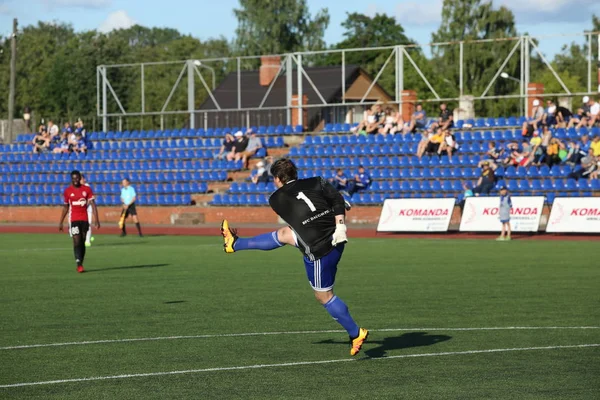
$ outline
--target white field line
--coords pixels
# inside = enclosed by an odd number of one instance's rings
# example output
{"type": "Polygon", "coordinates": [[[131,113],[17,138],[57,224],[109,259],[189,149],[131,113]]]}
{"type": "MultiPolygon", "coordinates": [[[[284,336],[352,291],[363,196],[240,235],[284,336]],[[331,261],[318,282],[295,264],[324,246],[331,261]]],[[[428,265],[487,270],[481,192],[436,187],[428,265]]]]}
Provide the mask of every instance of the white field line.
{"type": "Polygon", "coordinates": [[[159,376],[192,374],[214,372],[286,367],[351,362],[371,360],[383,360],[409,358],[414,358],[448,356],[494,353],[564,349],[578,349],[585,348],[600,347],[600,343],[597,344],[562,345],[538,347],[506,348],[447,352],[396,355],[384,357],[355,359],[351,358],[315,361],[288,362],[284,363],[268,364],[259,364],[242,366],[222,367],[184,370],[128,374],[67,379],[44,381],[28,382],[0,385],[0,388],[7,388],[42,385],[48,385],[68,383],[122,379],[159,376]]]}
{"type": "MultiPolygon", "coordinates": [[[[311,330],[307,331],[286,331],[234,333],[169,336],[115,339],[108,339],[88,341],[66,342],[22,345],[17,345],[0,347],[0,350],[11,350],[50,347],[79,346],[84,345],[103,344],[154,341],[170,340],[193,339],[225,338],[234,337],[270,336],[293,335],[320,334],[329,333],[344,333],[344,330],[311,330]]],[[[484,331],[507,330],[577,330],[600,329],[600,326],[535,326],[531,327],[523,326],[511,326],[507,327],[478,327],[456,328],[393,328],[371,329],[372,332],[390,332],[413,331],[484,331]]]]}
{"type": "MultiPolygon", "coordinates": [[[[6,249],[0,249],[0,253],[20,252],[45,251],[71,251],[74,249],[71,247],[64,247],[46,248],[40,247],[42,248],[28,248],[6,249]]],[[[183,247],[222,247],[222,244],[217,243],[213,244],[201,243],[202,244],[188,245],[157,245],[159,246],[152,245],[152,249],[160,248],[183,247]]],[[[126,248],[132,246],[136,246],[140,243],[126,243],[128,244],[109,245],[105,245],[91,246],[92,249],[105,249],[122,248],[126,248]]]]}

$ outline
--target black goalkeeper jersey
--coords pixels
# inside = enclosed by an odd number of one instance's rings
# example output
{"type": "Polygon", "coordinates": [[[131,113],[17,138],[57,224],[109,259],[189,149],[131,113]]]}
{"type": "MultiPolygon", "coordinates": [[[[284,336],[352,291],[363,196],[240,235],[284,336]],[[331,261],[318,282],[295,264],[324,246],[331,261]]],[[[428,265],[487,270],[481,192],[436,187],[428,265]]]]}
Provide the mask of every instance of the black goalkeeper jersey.
{"type": "Polygon", "coordinates": [[[322,178],[317,177],[302,179],[289,182],[272,194],[269,201],[271,207],[291,228],[296,236],[298,246],[304,255],[311,260],[319,259],[329,253],[333,248],[331,241],[336,226],[335,215],[345,215],[344,199],[341,194],[330,184],[322,178]]]}

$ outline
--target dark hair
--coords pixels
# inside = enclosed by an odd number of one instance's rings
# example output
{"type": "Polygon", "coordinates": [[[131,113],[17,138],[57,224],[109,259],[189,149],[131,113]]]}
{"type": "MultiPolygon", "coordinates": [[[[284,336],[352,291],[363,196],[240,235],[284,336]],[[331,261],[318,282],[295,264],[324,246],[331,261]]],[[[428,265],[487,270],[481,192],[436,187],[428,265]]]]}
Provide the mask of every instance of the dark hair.
{"type": "Polygon", "coordinates": [[[130,179],[128,177],[124,177],[123,180],[128,181],[126,182],[131,183],[130,179]]]}
{"type": "Polygon", "coordinates": [[[82,175],[79,170],[74,170],[70,173],[71,177],[72,175],[76,175],[80,177],[82,176],[82,175]]]}
{"type": "Polygon", "coordinates": [[[276,161],[272,164],[270,172],[273,177],[277,178],[284,184],[294,180],[298,179],[298,173],[297,168],[293,161],[288,158],[281,158],[276,161]]]}

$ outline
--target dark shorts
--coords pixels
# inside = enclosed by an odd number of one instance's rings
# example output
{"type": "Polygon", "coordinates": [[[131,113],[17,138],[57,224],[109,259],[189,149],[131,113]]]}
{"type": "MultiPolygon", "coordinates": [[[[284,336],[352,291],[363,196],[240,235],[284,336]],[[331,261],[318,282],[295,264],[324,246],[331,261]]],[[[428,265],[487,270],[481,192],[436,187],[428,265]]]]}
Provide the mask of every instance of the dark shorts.
{"type": "Polygon", "coordinates": [[[88,231],[90,227],[90,225],[88,221],[72,221],[69,225],[69,233],[71,237],[72,237],[76,235],[81,235],[84,237],[86,236],[88,231]]]}
{"type": "Polygon", "coordinates": [[[129,205],[129,206],[126,210],[125,214],[125,218],[127,218],[129,216],[137,216],[137,212],[135,203],[133,203],[129,205]]]}
{"type": "Polygon", "coordinates": [[[333,248],[328,254],[321,258],[313,261],[305,257],[304,262],[308,279],[313,290],[318,291],[326,291],[330,290],[334,287],[338,263],[340,262],[345,246],[343,243],[333,248]]]}

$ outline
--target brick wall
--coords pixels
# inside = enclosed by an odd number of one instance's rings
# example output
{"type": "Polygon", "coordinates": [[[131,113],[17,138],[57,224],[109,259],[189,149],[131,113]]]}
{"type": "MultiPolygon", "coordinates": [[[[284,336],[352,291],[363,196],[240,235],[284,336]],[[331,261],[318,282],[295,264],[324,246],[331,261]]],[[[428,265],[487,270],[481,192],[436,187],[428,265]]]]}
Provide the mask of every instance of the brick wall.
{"type": "MultiPolygon", "coordinates": [[[[241,224],[246,223],[251,224],[278,223],[278,216],[269,207],[138,207],[139,220],[145,224],[170,225],[182,214],[198,214],[205,223],[210,224],[219,223],[224,217],[241,224]]],[[[0,207],[0,222],[22,223],[58,223],[62,207],[0,207]]],[[[348,217],[349,222],[365,224],[377,224],[381,210],[381,207],[354,207],[348,217]]],[[[118,207],[99,207],[100,221],[117,221],[122,210],[118,207]]]]}

